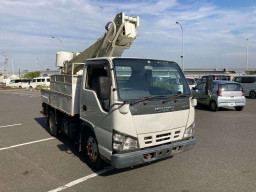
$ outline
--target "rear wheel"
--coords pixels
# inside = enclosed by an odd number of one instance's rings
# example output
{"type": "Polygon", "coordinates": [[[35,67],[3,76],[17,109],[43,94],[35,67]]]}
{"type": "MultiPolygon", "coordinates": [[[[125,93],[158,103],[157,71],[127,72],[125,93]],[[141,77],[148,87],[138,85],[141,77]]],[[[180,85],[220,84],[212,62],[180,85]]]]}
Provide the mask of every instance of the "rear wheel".
{"type": "Polygon", "coordinates": [[[84,141],[82,145],[82,150],[85,155],[86,160],[88,165],[93,169],[95,170],[99,170],[103,168],[103,162],[101,158],[100,157],[97,140],[96,139],[95,135],[90,131],[89,130],[86,134],[84,141]]]}
{"type": "Polygon", "coordinates": [[[49,125],[49,130],[51,135],[55,137],[56,137],[58,132],[57,128],[56,119],[55,115],[53,111],[51,111],[50,110],[48,119],[49,125]]]}
{"type": "Polygon", "coordinates": [[[211,111],[215,112],[218,111],[218,107],[215,101],[211,101],[210,103],[210,107],[211,111]]]}
{"type": "Polygon", "coordinates": [[[242,111],[244,107],[242,106],[237,106],[239,107],[235,107],[236,111],[242,111]]]}
{"type": "Polygon", "coordinates": [[[256,92],[255,91],[251,91],[249,94],[249,96],[251,99],[255,99],[256,97],[256,92]]]}

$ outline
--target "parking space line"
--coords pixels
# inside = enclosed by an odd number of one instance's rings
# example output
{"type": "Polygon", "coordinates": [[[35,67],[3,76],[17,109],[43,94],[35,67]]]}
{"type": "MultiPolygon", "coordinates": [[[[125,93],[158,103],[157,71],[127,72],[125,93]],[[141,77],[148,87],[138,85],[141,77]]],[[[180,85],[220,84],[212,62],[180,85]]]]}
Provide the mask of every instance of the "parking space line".
{"type": "Polygon", "coordinates": [[[56,138],[53,137],[49,137],[51,138],[41,139],[43,140],[38,140],[30,142],[19,144],[7,147],[1,148],[0,147],[0,151],[9,149],[14,148],[21,146],[28,145],[41,142],[51,140],[56,138]]]}
{"type": "Polygon", "coordinates": [[[8,127],[19,126],[23,124],[14,124],[10,125],[0,126],[0,128],[8,127]]]}
{"type": "Polygon", "coordinates": [[[109,171],[113,169],[111,168],[107,168],[105,169],[104,169],[95,173],[89,175],[73,181],[69,183],[64,185],[64,186],[59,187],[50,191],[47,192],[58,192],[64,190],[80,183],[92,178],[104,173],[109,171]]]}

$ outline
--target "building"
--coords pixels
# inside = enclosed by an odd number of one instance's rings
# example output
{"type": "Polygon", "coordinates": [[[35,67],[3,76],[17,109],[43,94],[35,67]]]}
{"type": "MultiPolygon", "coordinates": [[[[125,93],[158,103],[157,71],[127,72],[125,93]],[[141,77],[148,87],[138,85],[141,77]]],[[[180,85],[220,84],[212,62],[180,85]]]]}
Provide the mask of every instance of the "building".
{"type": "MultiPolygon", "coordinates": [[[[242,68],[229,68],[219,69],[215,68],[217,69],[185,69],[184,72],[185,76],[191,78],[199,77],[199,78],[206,75],[226,75],[231,77],[232,80],[234,76],[242,75],[245,74],[246,69],[242,68]]],[[[251,68],[248,70],[256,70],[256,68],[251,68]]]]}

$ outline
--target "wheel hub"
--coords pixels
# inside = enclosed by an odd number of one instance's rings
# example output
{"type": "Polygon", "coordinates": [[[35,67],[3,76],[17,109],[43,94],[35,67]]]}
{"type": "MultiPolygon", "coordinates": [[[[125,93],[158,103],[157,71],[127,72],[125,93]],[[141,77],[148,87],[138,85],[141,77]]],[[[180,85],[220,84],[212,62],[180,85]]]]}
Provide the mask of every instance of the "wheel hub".
{"type": "Polygon", "coordinates": [[[97,160],[98,156],[98,151],[96,141],[95,142],[94,138],[90,137],[87,142],[87,147],[86,145],[87,151],[88,157],[89,157],[91,161],[95,162],[97,160]]]}

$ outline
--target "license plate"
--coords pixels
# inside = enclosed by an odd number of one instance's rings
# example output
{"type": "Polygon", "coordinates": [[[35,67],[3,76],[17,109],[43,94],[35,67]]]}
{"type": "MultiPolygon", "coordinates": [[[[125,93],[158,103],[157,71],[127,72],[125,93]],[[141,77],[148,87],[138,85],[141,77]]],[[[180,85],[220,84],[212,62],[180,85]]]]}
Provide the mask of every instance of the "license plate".
{"type": "Polygon", "coordinates": [[[228,106],[235,106],[235,102],[230,102],[229,101],[228,106]]]}

